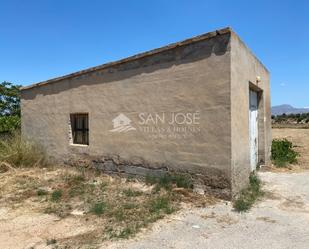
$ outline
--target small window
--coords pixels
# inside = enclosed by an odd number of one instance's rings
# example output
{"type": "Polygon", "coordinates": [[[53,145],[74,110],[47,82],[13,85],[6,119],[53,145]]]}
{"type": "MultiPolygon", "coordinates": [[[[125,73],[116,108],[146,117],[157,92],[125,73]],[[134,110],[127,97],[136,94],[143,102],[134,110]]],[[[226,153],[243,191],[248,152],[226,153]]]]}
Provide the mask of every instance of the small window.
{"type": "Polygon", "coordinates": [[[88,114],[71,114],[70,117],[72,133],[73,140],[73,144],[89,145],[89,127],[88,114]]]}

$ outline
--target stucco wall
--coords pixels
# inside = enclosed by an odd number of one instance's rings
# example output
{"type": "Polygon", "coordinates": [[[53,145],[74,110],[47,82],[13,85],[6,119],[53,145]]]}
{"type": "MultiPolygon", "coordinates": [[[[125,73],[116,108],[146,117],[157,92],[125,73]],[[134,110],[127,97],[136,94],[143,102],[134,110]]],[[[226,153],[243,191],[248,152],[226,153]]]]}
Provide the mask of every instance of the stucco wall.
{"type": "MultiPolygon", "coordinates": [[[[99,158],[106,156],[117,156],[128,161],[137,161],[152,167],[160,167],[164,165],[171,169],[190,172],[198,174],[215,176],[218,181],[214,180],[212,184],[224,188],[229,187],[231,157],[231,131],[230,80],[231,76],[230,55],[230,32],[209,39],[182,46],[160,53],[109,67],[104,69],[52,83],[23,90],[22,95],[22,131],[24,135],[35,140],[44,146],[49,154],[59,159],[65,159],[75,154],[83,154],[99,158]],[[186,138],[157,138],[151,137],[149,132],[141,132],[139,122],[139,113],[161,114],[163,111],[168,117],[172,113],[199,113],[199,125],[192,125],[200,132],[185,132],[186,138]],[[83,112],[89,113],[90,141],[89,146],[82,146],[70,145],[70,137],[69,114],[83,112]],[[114,133],[109,131],[113,128],[112,121],[121,112],[132,120],[132,125],[138,130],[125,133],[114,133]],[[228,179],[226,183],[219,182],[221,178],[228,179]]],[[[154,127],[162,127],[161,124],[154,127]]]]}
{"type": "Polygon", "coordinates": [[[252,53],[239,38],[236,34],[232,32],[231,39],[231,125],[232,155],[231,173],[233,177],[232,178],[232,188],[234,193],[236,193],[247,185],[250,172],[250,150],[249,127],[249,87],[261,90],[259,103],[258,140],[259,141],[258,158],[260,164],[270,164],[271,136],[271,118],[270,97],[269,72],[252,53]],[[257,82],[257,76],[260,76],[260,82],[257,82]]]}

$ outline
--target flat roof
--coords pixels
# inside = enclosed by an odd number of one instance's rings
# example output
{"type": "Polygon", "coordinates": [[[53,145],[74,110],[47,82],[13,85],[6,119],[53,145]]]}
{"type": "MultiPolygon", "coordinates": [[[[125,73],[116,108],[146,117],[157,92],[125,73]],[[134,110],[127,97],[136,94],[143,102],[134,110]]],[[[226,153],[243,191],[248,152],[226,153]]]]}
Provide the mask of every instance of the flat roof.
{"type": "Polygon", "coordinates": [[[182,46],[186,45],[211,38],[220,35],[233,32],[229,26],[225,28],[221,29],[210,32],[197,36],[178,42],[174,43],[155,49],[145,52],[140,53],[126,58],[111,62],[92,67],[59,77],[54,78],[44,81],[32,84],[31,85],[22,87],[21,90],[25,90],[45,85],[51,83],[78,76],[88,73],[103,69],[124,63],[131,61],[137,60],[144,57],[150,56],[156,54],[182,46]]]}

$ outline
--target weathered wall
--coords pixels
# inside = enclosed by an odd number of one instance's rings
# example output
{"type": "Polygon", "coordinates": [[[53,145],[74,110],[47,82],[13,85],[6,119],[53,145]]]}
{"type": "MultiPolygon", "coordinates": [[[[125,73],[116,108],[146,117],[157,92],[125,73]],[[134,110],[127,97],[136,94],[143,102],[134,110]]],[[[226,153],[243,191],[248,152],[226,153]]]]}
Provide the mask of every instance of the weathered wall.
{"type": "Polygon", "coordinates": [[[260,164],[270,164],[271,134],[271,120],[270,97],[269,72],[251,52],[239,38],[236,34],[232,32],[231,37],[231,126],[232,148],[232,162],[231,166],[232,182],[232,188],[234,193],[236,193],[247,185],[250,172],[250,150],[249,127],[249,92],[250,86],[254,88],[262,90],[260,97],[259,108],[259,120],[258,124],[259,128],[259,135],[258,139],[259,143],[258,158],[260,164]],[[257,84],[257,76],[261,77],[261,81],[257,84]]]}
{"type": "Polygon", "coordinates": [[[205,176],[205,183],[224,189],[230,189],[231,141],[230,79],[231,75],[230,56],[230,33],[226,33],[201,41],[196,42],[132,61],[114,65],[110,67],[56,82],[23,90],[22,95],[22,130],[23,134],[35,140],[44,146],[49,154],[59,159],[66,159],[75,154],[91,156],[93,158],[117,158],[131,164],[157,168],[163,167],[205,176]],[[174,112],[191,113],[199,112],[199,125],[193,126],[201,132],[188,132],[186,138],[152,138],[149,133],[139,131],[139,113],[149,113],[154,114],[163,112],[168,115],[174,112]],[[89,146],[70,145],[70,138],[69,114],[80,112],[89,112],[90,142],[89,146]],[[132,124],[138,130],[125,133],[111,133],[112,121],[120,112],[132,119],[132,124]]]}

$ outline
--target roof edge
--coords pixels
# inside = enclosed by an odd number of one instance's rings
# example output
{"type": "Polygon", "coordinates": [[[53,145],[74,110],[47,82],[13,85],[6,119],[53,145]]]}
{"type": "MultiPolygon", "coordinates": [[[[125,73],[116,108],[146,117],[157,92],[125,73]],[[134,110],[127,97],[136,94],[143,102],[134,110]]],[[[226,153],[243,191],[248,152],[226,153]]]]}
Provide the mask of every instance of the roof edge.
{"type": "Polygon", "coordinates": [[[88,73],[103,69],[113,66],[143,58],[149,56],[153,55],[169,50],[173,49],[177,47],[186,45],[200,41],[204,40],[220,35],[233,32],[230,27],[226,27],[221,29],[210,32],[205,33],[201,35],[195,36],[191,38],[183,40],[179,42],[172,43],[165,46],[140,53],[115,61],[106,63],[96,66],[92,67],[72,73],[58,77],[32,84],[31,85],[22,87],[21,90],[26,90],[52,83],[66,79],[71,78],[82,75],[88,73]]]}

